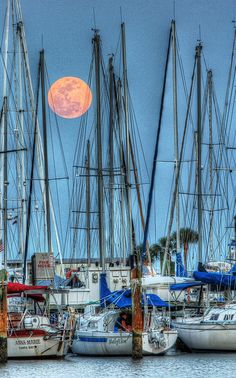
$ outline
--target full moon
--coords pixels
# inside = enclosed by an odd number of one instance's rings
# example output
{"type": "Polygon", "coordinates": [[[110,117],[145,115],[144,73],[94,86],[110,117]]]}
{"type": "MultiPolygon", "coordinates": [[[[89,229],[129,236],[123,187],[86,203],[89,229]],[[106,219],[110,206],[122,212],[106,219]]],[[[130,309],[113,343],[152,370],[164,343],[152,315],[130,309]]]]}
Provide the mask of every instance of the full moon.
{"type": "Polygon", "coordinates": [[[54,112],[61,117],[66,118],[75,118],[79,117],[85,113],[89,108],[91,104],[92,100],[92,95],[91,91],[89,87],[84,81],[79,78],[75,77],[62,77],[52,84],[49,90],[48,95],[48,101],[49,105],[53,112],[54,112]]]}

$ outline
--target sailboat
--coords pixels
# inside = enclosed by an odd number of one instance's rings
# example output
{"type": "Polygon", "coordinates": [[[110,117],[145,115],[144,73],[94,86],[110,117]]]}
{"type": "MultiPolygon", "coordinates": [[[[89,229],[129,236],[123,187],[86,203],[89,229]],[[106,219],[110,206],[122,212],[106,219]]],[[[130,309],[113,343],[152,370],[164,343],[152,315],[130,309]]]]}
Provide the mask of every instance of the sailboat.
{"type": "MultiPolygon", "coordinates": [[[[96,116],[97,168],[97,180],[99,227],[100,280],[100,299],[98,303],[86,306],[83,314],[78,316],[72,344],[72,351],[77,354],[106,356],[111,355],[133,355],[135,340],[141,339],[141,354],[148,355],[157,355],[165,353],[174,345],[177,338],[177,332],[169,327],[167,314],[162,319],[162,312],[158,310],[163,307],[168,309],[169,305],[155,295],[142,293],[142,303],[141,308],[138,302],[142,290],[136,275],[139,275],[139,263],[136,248],[134,225],[132,217],[130,197],[130,153],[131,145],[128,127],[129,120],[127,96],[128,98],[125,40],[125,27],[123,22],[121,26],[122,38],[122,53],[124,68],[123,94],[125,127],[126,139],[125,143],[126,151],[122,145],[122,140],[120,140],[120,162],[124,176],[121,175],[122,184],[125,188],[125,202],[127,209],[127,237],[127,250],[130,255],[130,262],[127,268],[131,274],[130,280],[131,284],[131,290],[126,288],[119,290],[111,291],[108,287],[106,280],[107,275],[112,271],[112,263],[107,270],[105,255],[105,243],[103,189],[103,181],[104,177],[102,164],[101,133],[101,123],[100,71],[100,37],[97,30],[94,31],[93,43],[96,79],[96,116]],[[126,324],[122,323],[126,317],[126,324]]],[[[114,243],[114,212],[110,217],[109,230],[112,234],[109,247],[114,243]]],[[[116,90],[117,88],[111,74],[109,84],[116,90]]],[[[120,111],[118,105],[117,120],[119,127],[120,119],[120,111]]],[[[122,262],[126,265],[127,261],[125,257],[122,262]]],[[[114,244],[109,252],[114,251],[114,244]]],[[[113,189],[114,181],[109,187],[113,189]]],[[[109,203],[110,209],[115,205],[109,203]]],[[[121,88],[118,80],[118,91],[121,88]]],[[[113,72],[110,65],[109,73],[113,72]]],[[[110,104],[113,102],[110,96],[110,104]]],[[[112,169],[111,175],[115,174],[112,169]]],[[[112,116],[110,113],[110,121],[112,116]]]]}
{"type": "Polygon", "coordinates": [[[61,357],[66,355],[71,342],[71,318],[68,316],[67,318],[51,322],[45,307],[46,302],[45,297],[50,291],[47,287],[39,286],[26,285],[18,283],[8,283],[7,287],[8,305],[8,335],[7,340],[8,358],[32,358],[61,357]],[[36,313],[34,309],[36,307],[39,309],[36,313]]]}
{"type": "MultiPolygon", "coordinates": [[[[123,355],[132,356],[132,318],[131,309],[132,307],[131,290],[121,290],[112,292],[108,289],[106,281],[106,275],[102,273],[100,284],[101,300],[101,304],[87,305],[85,308],[84,314],[78,317],[77,320],[72,347],[73,353],[84,355],[110,356],[115,355],[123,355]],[[126,319],[124,325],[122,318],[126,319]]],[[[142,355],[161,355],[167,352],[175,343],[177,338],[177,334],[176,330],[170,328],[167,313],[162,311],[164,309],[168,310],[169,304],[163,301],[157,296],[153,294],[145,294],[144,292],[142,302],[144,310],[143,318],[144,324],[142,332],[142,355]]]]}
{"type": "Polygon", "coordinates": [[[3,316],[8,319],[7,326],[7,353],[10,358],[46,357],[50,356],[59,357],[65,356],[69,348],[71,337],[71,322],[69,314],[65,320],[60,313],[57,319],[52,325],[46,299],[50,292],[49,287],[25,285],[28,276],[27,267],[28,249],[35,245],[36,240],[42,232],[34,233],[34,239],[30,238],[32,230],[30,223],[32,219],[32,197],[35,165],[37,160],[43,198],[42,202],[45,206],[46,216],[48,250],[46,254],[52,271],[53,269],[53,260],[50,225],[50,206],[48,182],[47,140],[46,127],[44,60],[44,51],[40,52],[37,99],[35,104],[29,65],[24,27],[20,4],[18,0],[7,0],[6,9],[6,18],[3,48],[3,102],[1,116],[1,147],[2,151],[1,168],[1,215],[0,220],[1,226],[1,242],[4,246],[4,258],[2,262],[6,272],[8,268],[8,260],[15,250],[18,258],[22,263],[22,275],[23,283],[17,282],[7,282],[7,303],[3,316]],[[18,53],[13,54],[12,66],[14,67],[14,85],[10,81],[8,56],[9,46],[16,48],[16,44],[18,48],[18,53]],[[40,84],[41,82],[42,112],[43,136],[43,145],[41,141],[38,114],[40,84]],[[17,219],[16,231],[10,233],[9,228],[14,226],[8,222],[12,219],[17,219]],[[10,38],[10,19],[12,24],[13,43],[10,38]],[[25,111],[28,118],[23,117],[25,111]],[[8,237],[12,237],[11,243],[8,237]]]}
{"type": "MultiPolygon", "coordinates": [[[[198,246],[198,270],[193,273],[193,277],[198,281],[194,284],[201,287],[198,308],[197,312],[193,313],[185,312],[183,317],[178,317],[172,322],[173,326],[177,329],[180,339],[192,350],[236,351],[236,344],[235,340],[236,332],[236,307],[234,302],[235,296],[235,263],[228,272],[217,272],[207,271],[203,264],[203,250],[202,246],[203,236],[203,218],[202,187],[201,178],[202,174],[201,157],[201,144],[202,126],[201,103],[201,55],[202,45],[198,44],[195,57],[197,66],[198,106],[198,121],[197,138],[198,156],[197,179],[198,196],[197,200],[199,241],[198,246]],[[212,303],[211,295],[214,290],[222,294],[222,298],[220,302],[212,303]],[[205,299],[205,310],[200,306],[202,301],[203,285],[209,285],[205,299]]],[[[221,127],[226,129],[221,134],[222,145],[225,147],[229,141],[226,135],[227,114],[228,110],[228,98],[230,90],[230,86],[234,85],[231,76],[232,66],[233,68],[234,52],[231,59],[231,66],[229,72],[229,78],[225,102],[226,108],[221,123],[221,127]]],[[[233,258],[235,250],[235,235],[230,244],[231,251],[229,252],[233,258]]],[[[209,76],[211,77],[211,71],[209,76]]]]}

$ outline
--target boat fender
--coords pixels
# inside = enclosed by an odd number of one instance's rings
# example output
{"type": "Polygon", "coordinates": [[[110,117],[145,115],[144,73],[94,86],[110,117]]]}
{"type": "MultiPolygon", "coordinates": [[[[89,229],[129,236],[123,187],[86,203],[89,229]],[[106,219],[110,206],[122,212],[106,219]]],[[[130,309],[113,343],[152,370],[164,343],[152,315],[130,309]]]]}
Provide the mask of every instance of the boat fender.
{"type": "Polygon", "coordinates": [[[32,327],[33,329],[37,329],[40,325],[40,320],[38,316],[33,316],[32,319],[32,327]]]}

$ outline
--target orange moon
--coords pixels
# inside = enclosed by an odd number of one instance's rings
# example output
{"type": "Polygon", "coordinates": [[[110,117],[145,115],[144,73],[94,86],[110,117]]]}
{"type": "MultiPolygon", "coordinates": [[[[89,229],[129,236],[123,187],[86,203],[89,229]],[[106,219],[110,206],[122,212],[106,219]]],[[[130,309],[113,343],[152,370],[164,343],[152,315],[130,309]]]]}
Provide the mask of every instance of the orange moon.
{"type": "Polygon", "coordinates": [[[79,78],[75,77],[62,77],[52,84],[49,90],[48,95],[48,101],[49,105],[53,112],[54,112],[61,117],[70,119],[79,117],[85,113],[89,108],[91,104],[92,100],[92,95],[91,91],[89,87],[84,81],[79,78]]]}

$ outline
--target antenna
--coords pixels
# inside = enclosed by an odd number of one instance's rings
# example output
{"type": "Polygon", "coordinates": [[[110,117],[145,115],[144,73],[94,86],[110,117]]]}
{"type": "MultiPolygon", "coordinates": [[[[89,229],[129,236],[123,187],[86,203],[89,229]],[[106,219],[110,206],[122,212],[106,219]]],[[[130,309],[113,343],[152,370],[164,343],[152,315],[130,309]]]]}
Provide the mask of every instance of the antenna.
{"type": "Polygon", "coordinates": [[[197,41],[198,41],[200,44],[202,40],[201,37],[201,26],[199,23],[199,37],[197,41]]]}
{"type": "Polygon", "coordinates": [[[173,2],[173,18],[175,21],[176,13],[176,4],[175,0],[173,2]]]}
{"type": "Polygon", "coordinates": [[[93,8],[93,18],[94,26],[94,30],[97,30],[96,23],[95,10],[94,6],[93,8]]]}
{"type": "Polygon", "coordinates": [[[122,8],[120,5],[120,16],[121,24],[123,21],[123,16],[122,12],[122,8]]]}
{"type": "Polygon", "coordinates": [[[44,40],[43,35],[42,33],[41,38],[42,49],[44,49],[44,40]]]}

